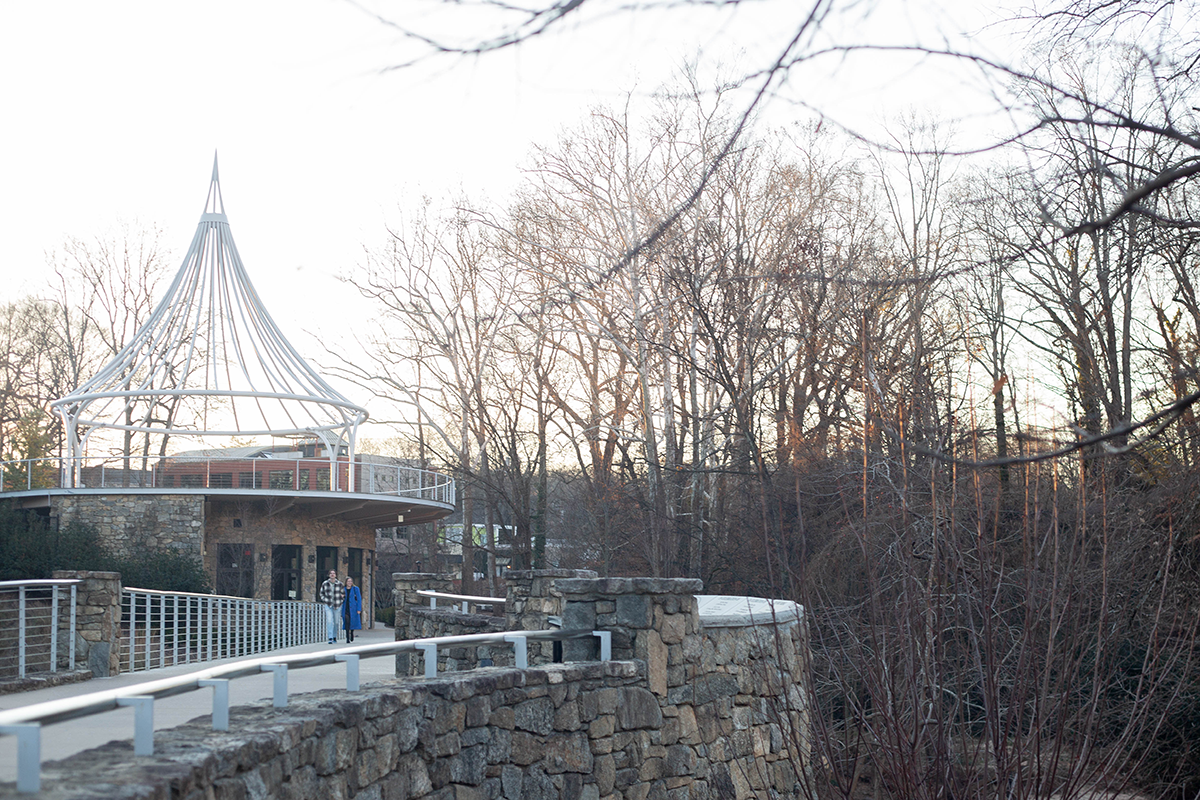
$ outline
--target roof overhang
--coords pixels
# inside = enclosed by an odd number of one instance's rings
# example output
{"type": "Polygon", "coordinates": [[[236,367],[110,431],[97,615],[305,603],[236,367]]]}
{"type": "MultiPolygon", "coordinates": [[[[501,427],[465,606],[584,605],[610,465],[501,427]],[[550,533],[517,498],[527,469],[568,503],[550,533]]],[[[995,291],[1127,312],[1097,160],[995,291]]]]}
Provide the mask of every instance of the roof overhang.
{"type": "Polygon", "coordinates": [[[101,497],[124,496],[199,496],[210,502],[263,501],[267,515],[285,513],[302,513],[312,519],[336,519],[345,523],[376,527],[422,524],[446,517],[455,511],[454,505],[432,500],[390,495],[339,492],[295,491],[236,488],[224,489],[202,488],[195,489],[123,488],[91,488],[42,489],[23,492],[5,492],[0,498],[14,501],[23,509],[47,508],[54,496],[84,496],[101,497]]]}

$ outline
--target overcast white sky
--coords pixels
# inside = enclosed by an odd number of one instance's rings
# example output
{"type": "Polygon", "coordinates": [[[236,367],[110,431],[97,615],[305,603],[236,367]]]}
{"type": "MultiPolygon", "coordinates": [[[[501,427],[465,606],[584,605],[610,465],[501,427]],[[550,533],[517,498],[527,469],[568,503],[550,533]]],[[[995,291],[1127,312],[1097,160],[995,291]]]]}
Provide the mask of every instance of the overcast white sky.
{"type": "MultiPolygon", "coordinates": [[[[223,193],[234,236],[252,278],[275,318],[304,351],[302,331],[339,327],[336,299],[348,294],[334,279],[361,264],[363,247],[379,244],[398,207],[413,207],[423,193],[441,198],[465,189],[472,197],[503,201],[519,179],[521,166],[534,143],[550,144],[561,127],[574,125],[594,104],[617,101],[627,89],[650,93],[688,59],[737,61],[748,69],[768,64],[804,7],[793,0],[745,3],[738,8],[613,14],[575,23],[523,47],[477,59],[443,58],[409,70],[381,71],[416,51],[359,6],[340,0],[295,0],[283,3],[66,0],[52,3],[0,3],[0,293],[0,300],[42,291],[48,254],[70,237],[92,239],[124,222],[160,226],[176,260],[182,258],[203,208],[214,150],[219,150],[223,193]]],[[[869,62],[792,80],[792,95],[821,104],[840,100],[870,117],[904,100],[935,105],[950,96],[928,69],[907,73],[869,62]]],[[[846,36],[935,43],[978,21],[971,4],[954,4],[958,18],[901,0],[880,0],[879,4],[853,6],[841,29],[846,36]]],[[[423,0],[379,1],[373,7],[403,24],[429,31],[464,29],[481,21],[460,10],[447,20],[423,0]]],[[[780,125],[802,112],[778,102],[771,111],[780,125]]],[[[943,112],[953,117],[963,110],[957,102],[943,112]]]]}

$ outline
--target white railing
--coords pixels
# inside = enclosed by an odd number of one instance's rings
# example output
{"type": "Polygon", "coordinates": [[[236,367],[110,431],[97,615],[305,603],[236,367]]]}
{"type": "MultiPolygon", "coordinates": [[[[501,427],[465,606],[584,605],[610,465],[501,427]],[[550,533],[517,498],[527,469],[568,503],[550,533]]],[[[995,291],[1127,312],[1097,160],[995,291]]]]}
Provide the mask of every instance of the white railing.
{"type": "Polygon", "coordinates": [[[562,640],[596,637],[599,641],[599,661],[611,661],[611,632],[579,630],[575,631],[517,631],[388,642],[312,653],[248,660],[206,669],[180,676],[0,712],[0,734],[17,735],[18,768],[17,789],[22,793],[40,792],[40,739],[42,726],[101,713],[121,707],[135,708],[134,753],[139,756],[154,754],[153,705],[155,698],[172,696],[206,687],[213,687],[213,730],[229,730],[229,681],[238,678],[273,672],[273,706],[278,709],[287,708],[287,670],[346,663],[346,691],[359,692],[359,659],[384,657],[417,650],[424,651],[425,678],[436,678],[437,647],[513,644],[516,668],[527,669],[527,640],[562,640]]]}
{"type": "Polygon", "coordinates": [[[122,593],[122,637],[121,670],[127,672],[251,655],[326,640],[324,607],[318,603],[290,601],[262,601],[236,597],[125,588],[122,593]]]}
{"type": "Polygon", "coordinates": [[[57,672],[61,666],[65,670],[75,670],[75,640],[77,613],[77,579],[59,580],[0,581],[0,678],[23,678],[33,672],[57,672]]]}
{"type": "Polygon", "coordinates": [[[422,499],[453,505],[457,499],[454,479],[439,472],[406,466],[359,462],[355,463],[354,487],[350,486],[349,461],[314,458],[287,459],[274,457],[238,458],[168,456],[163,458],[51,458],[0,462],[0,491],[7,492],[70,488],[121,488],[235,490],[266,490],[296,492],[348,492],[422,499]]]}
{"type": "Polygon", "coordinates": [[[498,605],[503,606],[506,602],[506,598],[500,597],[475,596],[440,592],[429,590],[417,590],[418,595],[429,599],[431,609],[437,609],[439,599],[461,602],[460,609],[462,613],[469,613],[469,606],[490,605],[498,605]]]}

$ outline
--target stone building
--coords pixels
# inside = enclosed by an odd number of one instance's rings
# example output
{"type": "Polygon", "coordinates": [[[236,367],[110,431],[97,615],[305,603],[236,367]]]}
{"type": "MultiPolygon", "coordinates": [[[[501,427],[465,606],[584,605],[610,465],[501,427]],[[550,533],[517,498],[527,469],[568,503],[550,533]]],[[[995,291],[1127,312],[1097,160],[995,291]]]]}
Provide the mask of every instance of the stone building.
{"type": "Polygon", "coordinates": [[[60,525],[78,519],[96,527],[104,544],[120,553],[167,549],[201,557],[217,593],[280,600],[314,600],[320,577],[332,568],[357,578],[366,597],[371,597],[376,528],[430,522],[453,512],[455,483],[447,476],[404,461],[356,452],[358,432],[369,414],[330,385],[287,341],[253,288],[230,233],[214,159],[212,180],[196,235],[165,296],[123,349],[91,379],[51,405],[64,424],[63,457],[0,464],[1,497],[44,513],[60,525]]]}

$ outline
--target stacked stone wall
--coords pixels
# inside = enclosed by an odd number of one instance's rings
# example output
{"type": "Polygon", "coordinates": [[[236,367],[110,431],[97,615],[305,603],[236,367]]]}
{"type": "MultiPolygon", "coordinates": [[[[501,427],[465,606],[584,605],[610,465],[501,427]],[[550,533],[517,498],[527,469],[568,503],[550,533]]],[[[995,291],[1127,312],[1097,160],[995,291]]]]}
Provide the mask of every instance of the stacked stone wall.
{"type": "MultiPolygon", "coordinates": [[[[685,757],[714,768],[710,776],[698,774],[687,783],[691,797],[751,797],[762,793],[790,795],[800,779],[799,769],[809,762],[809,716],[802,680],[807,668],[808,640],[803,622],[703,629],[695,595],[702,591],[702,582],[694,579],[608,578],[600,579],[559,579],[553,589],[564,597],[564,628],[610,630],[614,659],[634,659],[645,666],[646,687],[659,702],[664,719],[672,720],[672,739],[691,753],[685,757]]],[[[566,661],[594,659],[597,645],[593,638],[564,642],[566,661]]]]}
{"type": "MultiPolygon", "coordinates": [[[[156,756],[134,758],[129,742],[120,742],[44,766],[43,796],[64,799],[101,796],[205,798],[300,798],[361,797],[370,800],[501,800],[565,798],[593,800],[709,800],[758,797],[795,797],[809,754],[808,714],[801,680],[808,663],[803,620],[771,625],[703,628],[697,610],[698,581],[653,579],[558,579],[566,627],[611,630],[616,661],[549,664],[524,670],[497,667],[445,674],[433,680],[407,678],[366,686],[361,693],[330,691],[292,697],[288,709],[275,710],[263,703],[232,710],[230,733],[212,732],[207,716],[174,730],[156,732],[156,756]]],[[[591,659],[590,642],[580,642],[574,656],[591,659]]],[[[0,796],[13,796],[10,785],[0,796]]]]}
{"type": "MultiPolygon", "coordinates": [[[[77,587],[76,650],[76,663],[72,669],[89,669],[94,677],[110,677],[120,673],[121,655],[121,575],[114,572],[59,570],[52,573],[53,579],[78,579],[82,581],[77,587]]],[[[58,649],[60,654],[69,653],[69,618],[60,619],[60,638],[58,649]]]]}
{"type": "MultiPolygon", "coordinates": [[[[506,630],[503,618],[477,614],[464,614],[450,610],[419,608],[409,610],[407,635],[396,640],[496,633],[506,630]]],[[[513,646],[507,643],[499,646],[483,645],[439,647],[437,651],[438,672],[471,670],[483,666],[514,666],[513,646]]],[[[424,674],[424,653],[402,653],[397,655],[397,676],[416,676],[424,674]]]]}
{"type": "Polygon", "coordinates": [[[205,530],[204,496],[189,494],[114,494],[110,495],[51,495],[51,508],[62,526],[75,521],[94,526],[102,544],[111,551],[123,555],[130,555],[146,549],[159,550],[173,550],[186,555],[200,556],[203,550],[205,530]]]}
{"type": "Polygon", "coordinates": [[[429,599],[418,594],[419,591],[433,591],[451,593],[455,590],[452,576],[433,573],[393,573],[393,600],[395,613],[394,626],[395,640],[399,641],[420,637],[416,635],[410,635],[410,628],[414,631],[422,629],[421,625],[415,627],[409,622],[412,612],[423,609],[428,610],[430,606],[429,599]]]}
{"type": "MultiPolygon", "coordinates": [[[[507,629],[512,630],[546,630],[551,628],[550,618],[563,616],[563,599],[561,594],[553,590],[556,580],[572,578],[597,578],[597,573],[591,570],[546,569],[542,570],[518,570],[506,572],[506,602],[504,607],[507,629]]],[[[529,642],[528,653],[530,665],[549,663],[556,660],[554,642],[529,642]]]]}
{"type": "MultiPolygon", "coordinates": [[[[753,796],[744,792],[753,764],[747,759],[718,760],[699,754],[689,720],[663,713],[658,700],[644,686],[644,671],[635,661],[553,665],[525,670],[495,668],[434,680],[369,686],[359,693],[329,691],[294,697],[283,711],[262,703],[231,710],[231,732],[214,732],[207,717],[156,735],[156,755],[133,758],[129,742],[114,743],[43,766],[43,797],[205,798],[362,798],[366,800],[558,800],[641,800],[654,797],[699,800],[753,796]]],[[[17,796],[10,783],[0,796],[17,796]]]]}

